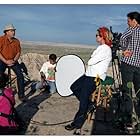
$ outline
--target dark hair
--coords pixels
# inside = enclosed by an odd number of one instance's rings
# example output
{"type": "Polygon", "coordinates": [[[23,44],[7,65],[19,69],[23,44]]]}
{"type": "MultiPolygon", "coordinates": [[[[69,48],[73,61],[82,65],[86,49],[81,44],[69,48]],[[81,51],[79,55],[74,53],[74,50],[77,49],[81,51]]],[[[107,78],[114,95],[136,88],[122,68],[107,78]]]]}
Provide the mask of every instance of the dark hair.
{"type": "Polygon", "coordinates": [[[50,59],[54,61],[56,61],[57,57],[55,54],[50,54],[49,56],[49,60],[50,59]]]}
{"type": "Polygon", "coordinates": [[[3,33],[6,34],[7,30],[4,30],[3,33]]]}
{"type": "Polygon", "coordinates": [[[135,19],[138,23],[139,25],[140,23],[140,13],[138,12],[131,12],[127,14],[127,18],[128,16],[131,20],[135,19]]]}
{"type": "Polygon", "coordinates": [[[0,89],[1,89],[5,87],[7,82],[8,82],[8,75],[7,75],[4,73],[0,73],[0,89]]]}

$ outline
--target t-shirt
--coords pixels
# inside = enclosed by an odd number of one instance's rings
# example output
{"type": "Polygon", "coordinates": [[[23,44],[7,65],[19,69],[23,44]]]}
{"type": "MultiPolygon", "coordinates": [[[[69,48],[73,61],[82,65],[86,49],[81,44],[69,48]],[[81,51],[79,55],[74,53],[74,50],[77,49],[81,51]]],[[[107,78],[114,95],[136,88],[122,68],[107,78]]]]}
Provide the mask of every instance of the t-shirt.
{"type": "Polygon", "coordinates": [[[53,64],[53,65],[49,63],[51,62],[48,61],[46,62],[45,62],[41,68],[40,72],[43,72],[45,74],[46,80],[51,81],[55,81],[55,69],[54,69],[56,65],[57,64],[53,64]]]}

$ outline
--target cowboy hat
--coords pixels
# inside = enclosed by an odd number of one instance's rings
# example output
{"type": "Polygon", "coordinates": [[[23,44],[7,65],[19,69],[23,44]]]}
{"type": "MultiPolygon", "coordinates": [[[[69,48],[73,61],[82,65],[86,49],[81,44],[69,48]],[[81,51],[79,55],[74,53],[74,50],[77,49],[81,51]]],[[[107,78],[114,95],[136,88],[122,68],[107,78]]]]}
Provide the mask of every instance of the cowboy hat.
{"type": "Polygon", "coordinates": [[[6,25],[3,31],[5,34],[5,31],[12,30],[16,30],[14,26],[12,25],[14,24],[10,24],[6,25]]]}

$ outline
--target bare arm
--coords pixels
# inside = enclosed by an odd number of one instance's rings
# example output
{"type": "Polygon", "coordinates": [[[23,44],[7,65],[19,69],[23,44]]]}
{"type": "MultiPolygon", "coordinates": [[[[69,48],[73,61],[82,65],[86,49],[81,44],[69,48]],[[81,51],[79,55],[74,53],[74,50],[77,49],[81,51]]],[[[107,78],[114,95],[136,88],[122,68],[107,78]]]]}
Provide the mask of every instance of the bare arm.
{"type": "Polygon", "coordinates": [[[13,60],[16,62],[16,60],[17,62],[21,54],[21,48],[19,40],[17,40],[17,53],[13,60]]]}
{"type": "Polygon", "coordinates": [[[3,57],[1,53],[0,54],[0,60],[4,62],[5,64],[7,60],[3,57]]]}
{"type": "Polygon", "coordinates": [[[1,53],[0,54],[0,60],[4,62],[6,64],[10,66],[14,64],[14,60],[7,60],[3,57],[1,53]]]}
{"type": "Polygon", "coordinates": [[[21,53],[19,51],[14,58],[14,61],[18,61],[19,58],[21,53]]]}

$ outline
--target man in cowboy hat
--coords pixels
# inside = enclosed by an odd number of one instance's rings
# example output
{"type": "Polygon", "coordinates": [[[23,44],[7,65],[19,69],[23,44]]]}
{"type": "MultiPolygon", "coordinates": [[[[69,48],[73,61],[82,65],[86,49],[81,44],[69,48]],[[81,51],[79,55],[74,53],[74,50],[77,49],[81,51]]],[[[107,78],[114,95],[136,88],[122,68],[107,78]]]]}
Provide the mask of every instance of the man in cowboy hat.
{"type": "Polygon", "coordinates": [[[25,101],[24,88],[24,78],[21,70],[20,65],[18,62],[19,56],[20,58],[21,50],[20,44],[19,40],[14,37],[15,35],[15,30],[16,30],[14,26],[12,25],[14,24],[8,24],[10,25],[6,25],[3,31],[4,33],[4,35],[0,37],[0,73],[4,73],[6,68],[9,67],[14,71],[17,76],[18,93],[19,98],[21,101],[25,101]]]}

